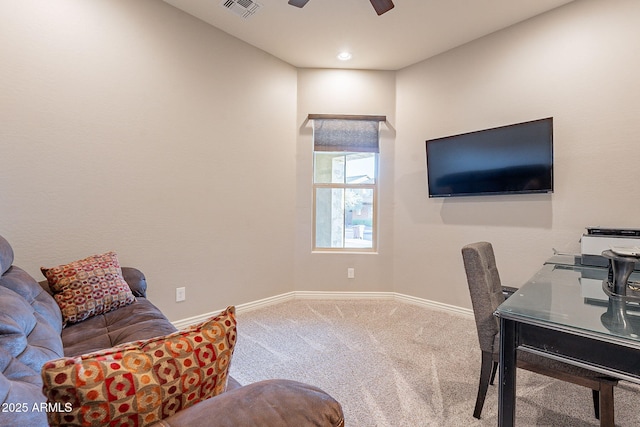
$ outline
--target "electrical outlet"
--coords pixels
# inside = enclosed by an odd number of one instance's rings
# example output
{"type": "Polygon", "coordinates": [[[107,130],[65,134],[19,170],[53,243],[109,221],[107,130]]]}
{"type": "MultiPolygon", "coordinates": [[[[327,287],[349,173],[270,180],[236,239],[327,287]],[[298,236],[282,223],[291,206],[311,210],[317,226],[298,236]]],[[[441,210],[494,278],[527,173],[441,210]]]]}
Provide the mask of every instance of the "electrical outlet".
{"type": "Polygon", "coordinates": [[[347,271],[347,278],[350,279],[354,279],[355,277],[355,269],[353,268],[348,268],[347,271]]]}
{"type": "Polygon", "coordinates": [[[185,301],[186,297],[186,288],[184,287],[180,287],[176,288],[176,302],[178,302],[185,301]]]}

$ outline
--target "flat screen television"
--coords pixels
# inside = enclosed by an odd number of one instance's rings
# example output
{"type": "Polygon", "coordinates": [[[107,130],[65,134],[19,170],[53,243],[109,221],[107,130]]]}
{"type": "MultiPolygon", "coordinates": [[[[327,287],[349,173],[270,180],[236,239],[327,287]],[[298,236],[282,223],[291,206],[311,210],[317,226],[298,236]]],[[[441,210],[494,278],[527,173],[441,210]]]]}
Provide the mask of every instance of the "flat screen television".
{"type": "Polygon", "coordinates": [[[429,140],[426,141],[427,176],[429,197],[436,197],[536,193],[553,193],[553,117],[429,140]]]}

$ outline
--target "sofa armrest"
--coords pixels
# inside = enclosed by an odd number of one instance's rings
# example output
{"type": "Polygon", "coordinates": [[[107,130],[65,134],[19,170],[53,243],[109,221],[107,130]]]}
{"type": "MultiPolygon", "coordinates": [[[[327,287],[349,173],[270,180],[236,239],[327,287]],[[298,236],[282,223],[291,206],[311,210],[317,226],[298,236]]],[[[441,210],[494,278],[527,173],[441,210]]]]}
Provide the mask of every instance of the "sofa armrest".
{"type": "Polygon", "coordinates": [[[255,426],[268,427],[330,426],[335,427],[344,427],[343,411],[340,404],[325,392],[313,386],[289,380],[278,379],[258,382],[229,391],[199,403],[163,420],[155,425],[166,427],[251,427],[255,426]]]}
{"type": "Polygon", "coordinates": [[[146,294],[147,286],[146,278],[143,273],[139,270],[135,268],[131,267],[121,267],[122,273],[125,280],[136,297],[141,297],[146,298],[146,294]]]}

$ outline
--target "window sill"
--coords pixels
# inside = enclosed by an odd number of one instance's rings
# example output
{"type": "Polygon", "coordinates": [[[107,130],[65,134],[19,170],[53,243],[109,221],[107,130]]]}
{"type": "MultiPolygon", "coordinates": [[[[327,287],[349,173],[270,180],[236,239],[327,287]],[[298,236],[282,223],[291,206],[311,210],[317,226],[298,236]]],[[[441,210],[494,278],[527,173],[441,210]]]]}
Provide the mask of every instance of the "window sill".
{"type": "Polygon", "coordinates": [[[360,255],[377,255],[380,254],[376,251],[360,251],[356,250],[352,251],[348,250],[312,250],[311,254],[337,254],[360,255]]]}

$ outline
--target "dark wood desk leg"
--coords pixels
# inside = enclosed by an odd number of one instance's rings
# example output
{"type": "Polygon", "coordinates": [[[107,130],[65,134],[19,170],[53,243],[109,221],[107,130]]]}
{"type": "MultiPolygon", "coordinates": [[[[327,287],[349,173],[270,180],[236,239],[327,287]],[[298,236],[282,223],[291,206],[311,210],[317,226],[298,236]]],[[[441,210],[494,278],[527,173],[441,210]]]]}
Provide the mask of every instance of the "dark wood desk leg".
{"type": "Polygon", "coordinates": [[[515,423],[516,393],[516,346],[517,342],[516,331],[516,322],[511,320],[500,318],[500,364],[499,404],[498,423],[499,427],[513,427],[515,423]]]}
{"type": "Polygon", "coordinates": [[[599,397],[600,415],[600,427],[615,427],[614,416],[614,393],[612,384],[601,383],[600,393],[599,397]]]}

